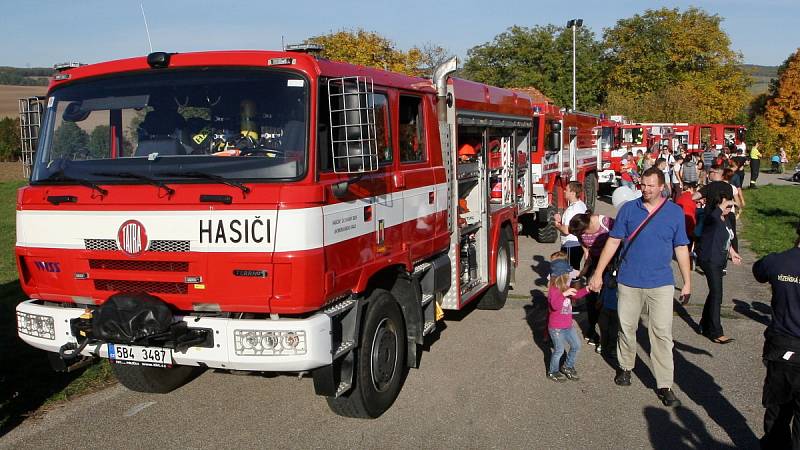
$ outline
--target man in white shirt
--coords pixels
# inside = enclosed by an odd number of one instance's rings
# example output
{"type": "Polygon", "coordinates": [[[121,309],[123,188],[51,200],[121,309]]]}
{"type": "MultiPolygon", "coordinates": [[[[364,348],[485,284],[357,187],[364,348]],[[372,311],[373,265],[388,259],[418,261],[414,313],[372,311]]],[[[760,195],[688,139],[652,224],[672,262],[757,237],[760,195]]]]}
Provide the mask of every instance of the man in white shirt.
{"type": "Polygon", "coordinates": [[[584,188],[581,182],[573,181],[568,184],[565,194],[568,205],[563,214],[555,214],[553,218],[557,227],[561,233],[561,250],[567,254],[570,264],[575,270],[580,270],[580,265],[583,255],[583,251],[577,237],[569,233],[569,222],[575,215],[587,212],[587,208],[585,204],[579,197],[584,188]]]}

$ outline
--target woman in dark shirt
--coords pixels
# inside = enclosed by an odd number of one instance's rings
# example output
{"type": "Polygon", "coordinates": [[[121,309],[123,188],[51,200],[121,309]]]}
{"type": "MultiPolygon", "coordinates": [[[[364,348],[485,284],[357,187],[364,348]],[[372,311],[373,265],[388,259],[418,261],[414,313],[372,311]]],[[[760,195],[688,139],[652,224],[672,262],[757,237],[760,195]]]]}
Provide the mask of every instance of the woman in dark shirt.
{"type": "Polygon", "coordinates": [[[726,221],[726,216],[731,213],[734,203],[732,196],[727,192],[721,192],[717,198],[708,200],[715,203],[707,204],[702,233],[697,246],[697,264],[703,271],[706,277],[709,291],[704,307],[700,324],[701,330],[704,335],[716,343],[723,344],[731,342],[733,339],[725,336],[722,328],[720,314],[723,292],[722,277],[729,255],[734,264],[741,264],[741,258],[731,245],[735,234],[726,221]]]}

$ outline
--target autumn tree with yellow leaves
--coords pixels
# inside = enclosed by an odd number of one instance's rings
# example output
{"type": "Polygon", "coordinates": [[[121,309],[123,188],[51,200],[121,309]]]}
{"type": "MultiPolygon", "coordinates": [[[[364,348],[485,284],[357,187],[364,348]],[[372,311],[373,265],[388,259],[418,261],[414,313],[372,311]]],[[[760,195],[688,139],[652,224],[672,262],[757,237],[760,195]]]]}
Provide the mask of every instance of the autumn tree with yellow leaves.
{"type": "Polygon", "coordinates": [[[748,100],[747,88],[751,78],[741,69],[742,56],[730,48],[731,40],[720,26],[722,17],[692,6],[684,11],[666,8],[651,10],[618,21],[615,26],[606,30],[604,36],[609,71],[605,85],[607,93],[606,110],[644,121],[684,121],[713,123],[730,122],[737,118],[748,100]]]}
{"type": "Polygon", "coordinates": [[[791,158],[795,160],[800,152],[800,48],[790,56],[779,69],[777,82],[773,84],[770,95],[767,100],[764,111],[764,119],[766,124],[777,137],[776,145],[784,147],[791,158]]]}
{"type": "Polygon", "coordinates": [[[434,66],[449,57],[449,52],[441,46],[429,43],[413,47],[407,51],[398,50],[392,41],[374,32],[359,29],[354,31],[348,30],[342,30],[310,38],[306,42],[324,46],[320,56],[331,60],[340,61],[402,73],[414,76],[421,76],[428,75],[434,66]]]}

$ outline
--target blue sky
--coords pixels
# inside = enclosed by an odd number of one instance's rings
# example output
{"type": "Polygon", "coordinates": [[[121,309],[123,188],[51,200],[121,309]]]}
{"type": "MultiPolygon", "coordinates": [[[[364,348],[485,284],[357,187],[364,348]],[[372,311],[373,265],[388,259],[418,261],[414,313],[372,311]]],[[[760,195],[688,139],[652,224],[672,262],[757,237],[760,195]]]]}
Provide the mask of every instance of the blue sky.
{"type": "MultiPolygon", "coordinates": [[[[141,0],[146,12],[154,49],[180,52],[221,49],[280,49],[282,36],[287,43],[299,42],[307,37],[341,29],[363,28],[387,36],[402,50],[428,42],[438,44],[463,57],[470,47],[488,42],[511,25],[530,26],[552,24],[563,25],[569,18],[579,17],[599,36],[617,21],[649,8],[698,6],[725,19],[722,26],[731,38],[733,50],[742,51],[746,64],[778,65],[800,46],[800,0],[715,0],[646,2],[629,0],[581,1],[509,1],[465,0],[457,1],[379,0],[277,1],[141,0]]],[[[0,0],[3,12],[0,18],[0,65],[20,67],[48,67],[67,60],[89,63],[146,54],[149,50],[139,0],[0,0]]]]}

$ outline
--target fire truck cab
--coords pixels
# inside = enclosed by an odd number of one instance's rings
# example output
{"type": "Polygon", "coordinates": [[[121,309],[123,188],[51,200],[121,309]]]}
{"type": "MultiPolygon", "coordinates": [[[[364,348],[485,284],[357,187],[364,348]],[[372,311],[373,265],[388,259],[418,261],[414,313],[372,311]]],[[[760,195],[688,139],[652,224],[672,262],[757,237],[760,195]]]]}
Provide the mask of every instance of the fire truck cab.
{"type": "Polygon", "coordinates": [[[108,357],[120,382],[131,390],[165,393],[189,381],[205,368],[273,372],[312,372],[315,389],[338,415],[377,418],[393,404],[411,367],[418,367],[424,337],[435,330],[443,309],[460,309],[473,302],[488,310],[504,306],[516,264],[517,215],[532,208],[529,149],[532,144],[530,99],[509,91],[452,78],[454,59],[438,68],[432,81],[328,60],[297,52],[221,51],[179,54],[159,52],[141,57],[77,67],[59,73],[50,85],[30,183],[18,192],[16,251],[20,282],[29,299],[17,306],[18,333],[26,343],[49,352],[55,368],[63,370],[108,357]],[[458,148],[472,146],[463,156],[458,148]]]}

